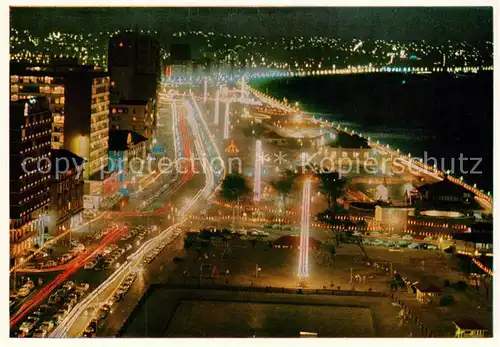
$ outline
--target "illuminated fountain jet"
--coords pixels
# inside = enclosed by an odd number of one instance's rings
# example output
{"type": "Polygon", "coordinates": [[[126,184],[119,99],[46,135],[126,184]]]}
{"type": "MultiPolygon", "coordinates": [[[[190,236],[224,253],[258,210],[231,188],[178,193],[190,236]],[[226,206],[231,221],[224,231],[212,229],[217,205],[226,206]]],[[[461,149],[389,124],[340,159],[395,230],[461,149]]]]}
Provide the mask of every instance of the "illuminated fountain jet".
{"type": "Polygon", "coordinates": [[[386,185],[382,184],[381,184],[376,187],[376,198],[377,200],[386,201],[388,200],[388,189],[386,185]]]}
{"type": "Polygon", "coordinates": [[[244,77],[242,77],[241,80],[241,100],[243,100],[245,92],[245,88],[244,77]]]}
{"type": "Polygon", "coordinates": [[[302,212],[301,221],[300,247],[299,262],[299,268],[298,273],[300,286],[301,285],[305,284],[305,280],[309,275],[309,263],[308,259],[309,241],[310,208],[311,196],[311,179],[306,179],[303,186],[302,212]]]}
{"type": "Polygon", "coordinates": [[[262,144],[261,140],[256,140],[256,149],[255,164],[254,185],[254,201],[258,202],[259,200],[260,202],[261,184],[261,165],[263,161],[262,144]]]}
{"type": "Polygon", "coordinates": [[[215,102],[214,121],[214,124],[217,125],[219,124],[219,102],[220,90],[218,90],[216,91],[215,102]]]}
{"type": "Polygon", "coordinates": [[[230,123],[229,114],[229,99],[226,99],[225,108],[224,127],[224,138],[225,140],[229,138],[229,127],[230,123]]]}

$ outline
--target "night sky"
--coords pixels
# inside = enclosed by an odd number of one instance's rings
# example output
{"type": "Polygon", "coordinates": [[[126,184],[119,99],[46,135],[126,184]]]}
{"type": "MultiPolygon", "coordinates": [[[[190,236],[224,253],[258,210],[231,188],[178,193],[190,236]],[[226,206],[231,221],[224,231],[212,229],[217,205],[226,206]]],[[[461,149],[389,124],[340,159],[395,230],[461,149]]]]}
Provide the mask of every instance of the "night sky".
{"type": "Polygon", "coordinates": [[[132,28],[136,24],[142,29],[157,30],[166,34],[181,30],[196,30],[222,32],[237,35],[266,36],[327,36],[343,38],[367,38],[405,40],[458,40],[479,41],[492,40],[492,9],[485,7],[437,8],[387,8],[330,8],[307,8],[79,8],[12,8],[11,13],[11,24],[18,29],[29,29],[36,33],[41,34],[55,30],[78,32],[94,32],[104,29],[132,28]]]}

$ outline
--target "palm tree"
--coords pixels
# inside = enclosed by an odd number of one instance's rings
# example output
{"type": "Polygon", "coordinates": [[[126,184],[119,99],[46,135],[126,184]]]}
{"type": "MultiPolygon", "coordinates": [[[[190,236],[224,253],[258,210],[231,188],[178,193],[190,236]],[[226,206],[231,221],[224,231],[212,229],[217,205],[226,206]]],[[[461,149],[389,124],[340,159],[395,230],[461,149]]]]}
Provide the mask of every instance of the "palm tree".
{"type": "Polygon", "coordinates": [[[225,199],[233,202],[246,195],[250,192],[250,190],[244,177],[240,174],[234,173],[236,174],[231,174],[226,176],[222,184],[221,189],[221,196],[225,199]]]}
{"type": "MultiPolygon", "coordinates": [[[[238,206],[238,219],[239,217],[239,204],[240,198],[246,196],[250,191],[250,190],[244,177],[240,174],[235,173],[226,176],[222,184],[221,189],[221,196],[225,199],[234,202],[236,201],[238,206]]],[[[233,207],[233,232],[235,228],[235,217],[234,204],[233,207]]]]}
{"type": "Polygon", "coordinates": [[[286,211],[286,201],[288,197],[292,191],[297,175],[294,171],[290,170],[284,171],[279,179],[274,181],[271,181],[270,184],[276,191],[280,193],[283,204],[283,210],[286,211]]]}
{"type": "MultiPolygon", "coordinates": [[[[318,220],[330,226],[335,236],[337,247],[341,242],[354,244],[358,245],[362,251],[366,259],[369,258],[363,246],[362,239],[358,236],[353,235],[353,232],[348,229],[356,225],[348,219],[340,219],[335,217],[342,215],[347,216],[347,211],[339,204],[338,200],[343,197],[348,184],[348,178],[340,176],[338,172],[322,171],[324,172],[317,172],[316,175],[320,180],[319,191],[325,198],[328,204],[328,208],[317,215],[318,220]]],[[[365,223],[363,220],[361,223],[365,223]]]]}
{"type": "Polygon", "coordinates": [[[335,206],[338,205],[338,199],[344,196],[344,193],[348,183],[347,177],[343,177],[337,172],[324,171],[316,173],[316,175],[320,181],[320,184],[318,189],[320,193],[324,196],[327,201],[328,205],[328,209],[333,211],[335,206]]]}

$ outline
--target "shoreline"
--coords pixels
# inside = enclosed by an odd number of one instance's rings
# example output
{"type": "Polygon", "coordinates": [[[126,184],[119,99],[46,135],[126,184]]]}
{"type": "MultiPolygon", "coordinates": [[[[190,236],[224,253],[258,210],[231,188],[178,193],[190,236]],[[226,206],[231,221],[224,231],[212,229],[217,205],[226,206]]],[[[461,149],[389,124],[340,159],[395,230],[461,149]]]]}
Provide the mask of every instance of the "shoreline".
{"type": "Polygon", "coordinates": [[[301,112],[306,119],[320,125],[351,135],[357,135],[366,140],[370,148],[375,148],[380,151],[399,159],[407,165],[420,170],[425,174],[439,179],[440,181],[447,177],[449,181],[461,186],[466,189],[475,194],[475,199],[483,206],[485,210],[492,210],[493,201],[492,196],[482,192],[477,188],[463,182],[463,178],[457,178],[442,171],[418,161],[411,157],[411,154],[405,154],[397,150],[392,150],[389,144],[383,144],[379,141],[373,142],[370,137],[365,137],[360,133],[346,127],[342,128],[339,123],[324,121],[313,116],[307,115],[315,112],[302,111],[297,107],[291,107],[249,85],[245,82],[247,89],[259,98],[262,102],[289,112],[301,112]]]}

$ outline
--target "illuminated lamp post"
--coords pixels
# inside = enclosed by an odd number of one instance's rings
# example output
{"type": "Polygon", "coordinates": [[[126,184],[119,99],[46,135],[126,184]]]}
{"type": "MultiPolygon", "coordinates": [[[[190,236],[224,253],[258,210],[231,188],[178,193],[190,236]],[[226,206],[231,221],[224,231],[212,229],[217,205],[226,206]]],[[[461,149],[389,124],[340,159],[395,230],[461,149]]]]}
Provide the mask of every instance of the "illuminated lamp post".
{"type": "Polygon", "coordinates": [[[215,104],[214,121],[214,124],[217,125],[219,124],[219,102],[220,90],[218,90],[216,91],[215,104]]]}
{"type": "Polygon", "coordinates": [[[261,166],[263,159],[262,147],[262,143],[261,140],[257,139],[256,142],[256,148],[255,165],[254,186],[254,201],[258,202],[259,200],[260,202],[261,184],[261,166]]]}
{"type": "Polygon", "coordinates": [[[309,274],[309,263],[308,259],[309,241],[309,233],[310,213],[311,191],[311,180],[307,179],[304,183],[303,188],[302,210],[301,221],[300,247],[298,277],[299,275],[299,285],[301,286],[305,285],[305,281],[309,274]]]}
{"type": "Polygon", "coordinates": [[[208,83],[206,76],[204,79],[204,89],[203,100],[205,104],[207,101],[207,81],[208,83]]]}
{"type": "Polygon", "coordinates": [[[226,99],[225,108],[224,128],[224,139],[228,139],[229,137],[229,122],[230,124],[229,115],[229,99],[226,99]]]}

